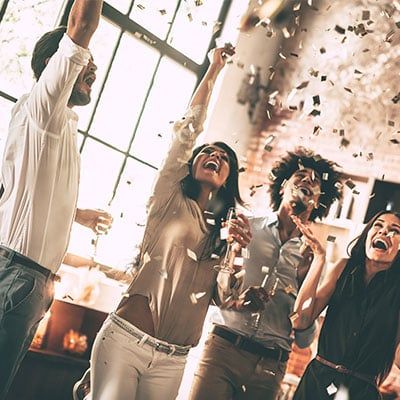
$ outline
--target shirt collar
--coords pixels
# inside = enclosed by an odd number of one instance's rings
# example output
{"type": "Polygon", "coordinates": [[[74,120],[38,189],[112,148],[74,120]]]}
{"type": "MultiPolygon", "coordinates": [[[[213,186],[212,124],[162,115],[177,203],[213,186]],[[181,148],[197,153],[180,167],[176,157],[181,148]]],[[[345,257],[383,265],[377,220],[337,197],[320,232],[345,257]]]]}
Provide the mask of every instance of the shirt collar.
{"type": "MultiPolygon", "coordinates": [[[[263,225],[264,229],[266,227],[270,228],[274,227],[278,230],[279,221],[278,217],[277,212],[272,212],[268,214],[267,214],[263,225]]],[[[300,243],[301,241],[301,236],[302,235],[291,238],[288,242],[294,241],[295,242],[299,241],[300,243]]]]}

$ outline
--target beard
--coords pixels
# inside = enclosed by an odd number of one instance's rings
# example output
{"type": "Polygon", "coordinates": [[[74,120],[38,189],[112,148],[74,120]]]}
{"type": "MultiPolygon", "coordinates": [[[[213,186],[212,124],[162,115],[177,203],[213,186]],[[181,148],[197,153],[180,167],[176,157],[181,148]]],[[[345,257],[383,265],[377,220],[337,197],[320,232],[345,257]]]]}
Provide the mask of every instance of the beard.
{"type": "Polygon", "coordinates": [[[84,106],[90,103],[91,99],[90,95],[87,93],[82,92],[75,88],[73,88],[69,101],[69,105],[70,104],[74,106],[84,106]]]}

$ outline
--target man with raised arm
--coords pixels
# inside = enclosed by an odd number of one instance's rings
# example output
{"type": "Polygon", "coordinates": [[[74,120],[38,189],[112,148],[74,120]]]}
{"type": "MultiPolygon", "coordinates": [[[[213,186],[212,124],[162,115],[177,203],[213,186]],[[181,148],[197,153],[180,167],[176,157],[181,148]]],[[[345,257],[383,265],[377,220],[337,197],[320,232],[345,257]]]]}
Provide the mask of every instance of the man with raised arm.
{"type": "Polygon", "coordinates": [[[89,42],[98,26],[103,0],[74,0],[67,27],[60,27],[44,35],[35,45],[31,63],[36,81],[30,93],[22,96],[13,108],[7,141],[5,146],[0,179],[0,393],[0,399],[4,399],[13,379],[37,329],[38,324],[52,303],[54,291],[54,278],[66,252],[73,220],[99,232],[106,230],[111,224],[111,216],[104,211],[76,209],[79,182],[80,160],[77,144],[77,115],[72,110],[73,106],[85,105],[90,102],[91,87],[96,77],[96,68],[88,48],[89,42]]]}

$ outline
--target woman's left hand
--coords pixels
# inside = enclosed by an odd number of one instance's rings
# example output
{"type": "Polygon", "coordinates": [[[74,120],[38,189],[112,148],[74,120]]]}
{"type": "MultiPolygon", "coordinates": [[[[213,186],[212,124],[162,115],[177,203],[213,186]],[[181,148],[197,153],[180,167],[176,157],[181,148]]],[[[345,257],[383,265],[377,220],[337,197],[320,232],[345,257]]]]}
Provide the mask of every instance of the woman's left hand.
{"type": "Polygon", "coordinates": [[[291,217],[293,221],[303,236],[305,241],[305,244],[310,247],[315,257],[325,257],[325,250],[308,225],[302,222],[298,216],[292,215],[291,217]]]}
{"type": "Polygon", "coordinates": [[[216,66],[222,68],[224,67],[228,58],[229,57],[234,55],[235,53],[235,47],[228,43],[223,47],[213,49],[209,52],[208,56],[211,64],[216,66]]]}

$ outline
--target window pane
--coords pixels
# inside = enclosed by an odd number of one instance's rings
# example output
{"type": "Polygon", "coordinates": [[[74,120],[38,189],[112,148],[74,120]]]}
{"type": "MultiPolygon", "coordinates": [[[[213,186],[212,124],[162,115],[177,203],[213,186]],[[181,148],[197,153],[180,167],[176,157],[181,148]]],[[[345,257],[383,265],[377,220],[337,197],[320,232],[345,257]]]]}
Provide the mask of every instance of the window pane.
{"type": "Polygon", "coordinates": [[[124,14],[125,14],[128,12],[130,4],[131,4],[132,0],[107,0],[106,2],[119,11],[124,14]]]}
{"type": "Polygon", "coordinates": [[[1,61],[0,68],[0,90],[12,95],[15,97],[19,97],[31,89],[33,82],[33,73],[30,66],[31,56],[36,41],[46,32],[54,28],[57,21],[59,13],[64,5],[64,1],[56,0],[43,0],[39,2],[36,0],[27,0],[23,1],[11,1],[8,5],[5,15],[0,25],[0,57],[1,61]]]}
{"type": "MultiPolygon", "coordinates": [[[[81,157],[81,173],[79,189],[79,194],[77,206],[80,208],[96,208],[107,209],[107,205],[112,196],[113,189],[123,162],[124,156],[118,152],[107,147],[89,138],[88,138],[85,143],[81,157]]],[[[85,257],[91,257],[93,254],[93,249],[91,243],[94,233],[89,229],[77,224],[73,224],[68,251],[74,254],[78,254],[85,257]]]]}
{"type": "Polygon", "coordinates": [[[112,196],[113,189],[123,163],[124,155],[92,139],[88,138],[84,145],[81,157],[81,173],[79,195],[78,206],[90,208],[97,208],[106,207],[112,196]]]}
{"type": "Polygon", "coordinates": [[[169,122],[178,119],[182,116],[189,102],[196,80],[195,74],[168,58],[163,57],[155,79],[153,89],[150,95],[133,143],[131,153],[137,157],[146,161],[158,167],[165,156],[171,139],[172,124],[169,122]]]}
{"type": "Polygon", "coordinates": [[[101,18],[99,26],[94,35],[90,43],[90,49],[93,55],[94,61],[98,68],[96,72],[97,77],[91,94],[91,103],[84,107],[76,107],[75,109],[78,113],[80,118],[79,121],[79,128],[83,130],[87,130],[89,120],[93,111],[101,87],[109,64],[111,60],[112,54],[118,38],[120,30],[103,18],[101,18]]]}
{"type": "Polygon", "coordinates": [[[11,110],[14,105],[14,103],[0,96],[0,166],[3,155],[3,152],[6,140],[7,140],[8,132],[8,127],[11,115],[11,110]]]}
{"type": "Polygon", "coordinates": [[[128,160],[115,197],[112,203],[110,211],[114,218],[113,227],[106,236],[100,238],[97,251],[97,259],[102,263],[116,267],[123,268],[134,259],[138,251],[138,246],[142,240],[146,218],[146,205],[151,192],[154,178],[157,172],[156,170],[132,159],[128,160]]]}
{"type": "Polygon", "coordinates": [[[152,0],[141,0],[140,3],[134,6],[130,15],[130,18],[154,34],[162,39],[165,39],[177,5],[177,0],[161,0],[156,1],[152,0]]]}
{"type": "Polygon", "coordinates": [[[214,0],[212,1],[204,1],[202,5],[197,7],[190,3],[183,1],[181,3],[170,35],[168,39],[168,43],[191,58],[198,63],[201,64],[203,61],[210,42],[214,27],[220,11],[223,1],[221,0],[214,0]]]}
{"type": "Polygon", "coordinates": [[[129,34],[125,34],[122,39],[114,60],[113,65],[95,115],[93,124],[90,130],[91,134],[123,150],[127,149],[131,136],[145,97],[150,85],[154,69],[159,56],[158,52],[140,41],[129,34]]]}

